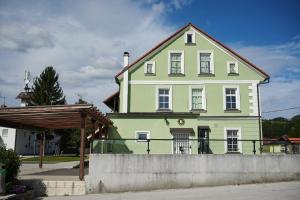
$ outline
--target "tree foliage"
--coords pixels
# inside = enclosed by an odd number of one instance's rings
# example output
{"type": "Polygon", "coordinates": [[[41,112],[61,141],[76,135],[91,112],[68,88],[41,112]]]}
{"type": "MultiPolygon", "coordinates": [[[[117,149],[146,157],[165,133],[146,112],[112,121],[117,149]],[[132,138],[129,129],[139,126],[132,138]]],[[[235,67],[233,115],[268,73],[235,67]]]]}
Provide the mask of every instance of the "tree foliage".
{"type": "Polygon", "coordinates": [[[280,117],[268,120],[263,120],[262,126],[263,130],[263,135],[264,137],[275,138],[279,137],[285,134],[286,134],[290,137],[300,137],[300,115],[296,115],[290,119],[285,119],[287,118],[280,117]]]}
{"type": "Polygon", "coordinates": [[[50,66],[45,68],[45,69],[40,75],[34,82],[32,88],[32,92],[30,96],[29,106],[30,105],[61,105],[66,103],[65,97],[58,81],[59,77],[59,76],[56,72],[52,66],[50,66]]]}

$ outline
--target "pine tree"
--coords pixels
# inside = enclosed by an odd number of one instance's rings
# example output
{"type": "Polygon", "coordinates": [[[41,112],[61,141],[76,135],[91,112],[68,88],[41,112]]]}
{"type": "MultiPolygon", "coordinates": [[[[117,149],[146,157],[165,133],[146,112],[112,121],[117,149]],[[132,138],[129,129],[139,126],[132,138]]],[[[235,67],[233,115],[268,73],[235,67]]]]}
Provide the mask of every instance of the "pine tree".
{"type": "Polygon", "coordinates": [[[59,84],[58,80],[59,76],[56,72],[52,66],[50,66],[45,68],[45,69],[40,75],[34,82],[32,88],[32,92],[30,96],[29,106],[30,105],[59,105],[66,104],[65,95],[64,97],[63,91],[59,84]]]}

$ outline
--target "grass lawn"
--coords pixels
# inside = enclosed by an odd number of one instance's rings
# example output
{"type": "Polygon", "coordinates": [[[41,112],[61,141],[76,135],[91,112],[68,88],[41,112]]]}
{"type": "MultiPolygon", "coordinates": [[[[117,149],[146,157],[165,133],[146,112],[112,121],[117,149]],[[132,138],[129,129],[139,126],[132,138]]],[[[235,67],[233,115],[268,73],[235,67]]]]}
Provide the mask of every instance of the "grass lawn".
{"type": "MultiPolygon", "coordinates": [[[[74,156],[46,156],[43,158],[43,162],[46,163],[55,163],[64,162],[75,161],[79,161],[80,157],[74,156]]],[[[30,157],[28,158],[21,158],[22,162],[25,163],[38,163],[39,161],[39,157],[30,157]]]]}

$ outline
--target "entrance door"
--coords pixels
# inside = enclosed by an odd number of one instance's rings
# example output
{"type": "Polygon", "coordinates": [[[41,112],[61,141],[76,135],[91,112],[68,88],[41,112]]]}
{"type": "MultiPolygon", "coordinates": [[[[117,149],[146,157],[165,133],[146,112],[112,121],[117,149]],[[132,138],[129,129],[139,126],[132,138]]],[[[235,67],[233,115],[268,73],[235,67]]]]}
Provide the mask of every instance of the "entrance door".
{"type": "Polygon", "coordinates": [[[189,133],[183,133],[177,132],[179,133],[173,133],[173,154],[189,154],[191,153],[190,148],[189,133]]]}
{"type": "Polygon", "coordinates": [[[206,128],[200,127],[198,129],[198,154],[209,153],[210,153],[209,150],[209,128],[205,127],[206,128]]]}

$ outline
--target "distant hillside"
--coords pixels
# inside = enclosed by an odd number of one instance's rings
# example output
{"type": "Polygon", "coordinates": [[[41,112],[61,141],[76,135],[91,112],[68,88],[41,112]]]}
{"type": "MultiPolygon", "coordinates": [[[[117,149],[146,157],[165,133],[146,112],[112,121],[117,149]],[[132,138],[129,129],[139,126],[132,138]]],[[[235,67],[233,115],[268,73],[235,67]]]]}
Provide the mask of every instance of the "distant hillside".
{"type": "Polygon", "coordinates": [[[300,115],[297,115],[290,119],[291,120],[281,117],[280,117],[268,120],[264,120],[262,121],[263,137],[275,138],[283,135],[286,134],[290,137],[300,137],[300,115]]]}

